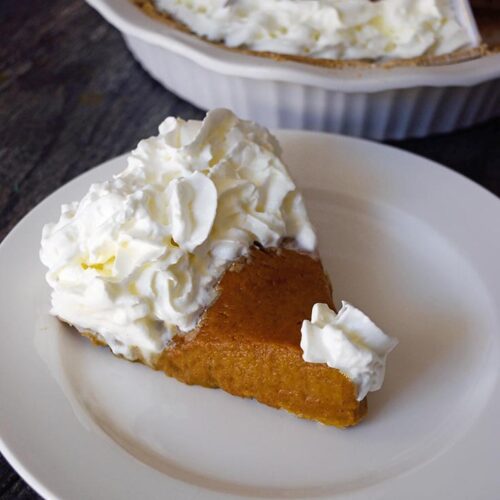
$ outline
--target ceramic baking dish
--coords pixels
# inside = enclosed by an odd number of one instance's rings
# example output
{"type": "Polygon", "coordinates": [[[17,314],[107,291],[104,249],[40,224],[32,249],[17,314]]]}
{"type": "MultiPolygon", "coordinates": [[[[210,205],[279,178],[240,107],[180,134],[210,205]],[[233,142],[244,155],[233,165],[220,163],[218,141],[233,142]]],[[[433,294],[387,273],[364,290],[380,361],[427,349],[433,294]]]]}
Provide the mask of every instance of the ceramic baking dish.
{"type": "Polygon", "coordinates": [[[500,114],[500,53],[440,66],[343,68],[333,69],[290,61],[277,61],[228,50],[171,27],[146,15],[128,0],[86,0],[109,22],[121,31],[130,50],[146,70],[167,88],[201,108],[228,107],[242,117],[254,120],[271,128],[290,128],[328,131],[377,139],[415,137],[444,132],[469,126],[500,114]]]}

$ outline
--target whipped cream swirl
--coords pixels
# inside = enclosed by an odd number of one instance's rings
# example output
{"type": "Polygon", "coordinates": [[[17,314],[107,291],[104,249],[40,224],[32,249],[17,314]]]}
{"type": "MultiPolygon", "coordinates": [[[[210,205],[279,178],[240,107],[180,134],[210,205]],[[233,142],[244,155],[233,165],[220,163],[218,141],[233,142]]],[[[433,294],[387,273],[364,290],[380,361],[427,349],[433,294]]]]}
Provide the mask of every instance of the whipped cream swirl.
{"type": "Polygon", "coordinates": [[[379,390],[383,383],[385,372],[385,365],[387,356],[398,344],[397,340],[386,335],[362,312],[346,302],[342,302],[342,307],[337,314],[325,304],[317,304],[313,305],[311,321],[305,320],[302,325],[301,347],[303,351],[303,358],[306,362],[319,363],[326,363],[329,367],[338,369],[356,384],[358,390],[357,399],[360,401],[365,398],[368,392],[379,390]]]}
{"type": "Polygon", "coordinates": [[[209,0],[154,0],[157,9],[171,15],[186,25],[195,33],[212,41],[221,41],[230,47],[246,47],[256,51],[265,51],[319,58],[344,59],[414,58],[425,54],[439,55],[449,53],[466,46],[471,46],[472,42],[466,28],[460,24],[452,8],[452,0],[209,0]]]}
{"type": "Polygon", "coordinates": [[[315,252],[316,236],[308,219],[303,201],[280,158],[281,152],[278,144],[268,131],[251,122],[239,120],[231,111],[220,109],[209,112],[203,122],[168,118],[159,126],[159,135],[142,141],[129,157],[127,168],[108,182],[92,185],[83,200],[62,206],[60,220],[43,228],[40,257],[48,270],[46,277],[52,289],[52,313],[81,330],[94,332],[116,353],[128,358],[150,360],[161,351],[173,336],[194,330],[203,312],[216,298],[216,285],[229,264],[248,253],[254,241],[265,247],[278,247],[286,237],[303,251],[315,252]]]}

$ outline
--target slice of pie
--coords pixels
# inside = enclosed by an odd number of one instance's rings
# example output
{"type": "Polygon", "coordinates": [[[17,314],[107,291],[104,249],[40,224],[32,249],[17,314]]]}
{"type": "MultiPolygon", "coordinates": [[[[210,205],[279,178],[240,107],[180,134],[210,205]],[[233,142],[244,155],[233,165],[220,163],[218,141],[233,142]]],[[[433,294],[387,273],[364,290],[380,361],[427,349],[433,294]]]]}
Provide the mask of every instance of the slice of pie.
{"type": "Polygon", "coordinates": [[[81,201],[62,207],[60,221],[43,229],[41,259],[48,268],[47,279],[52,289],[52,313],[98,344],[109,346],[116,355],[148,365],[186,383],[223,389],[233,395],[253,398],[272,407],[285,409],[299,416],[344,428],[358,423],[367,412],[366,392],[381,388],[386,354],[394,347],[394,341],[385,335],[359,311],[347,305],[335,314],[330,284],[317,253],[316,239],[301,197],[280,158],[280,147],[268,131],[225,110],[210,111],[203,122],[168,119],[160,126],[159,136],[142,141],[129,158],[127,169],[109,181],[93,185],[81,201]]]}

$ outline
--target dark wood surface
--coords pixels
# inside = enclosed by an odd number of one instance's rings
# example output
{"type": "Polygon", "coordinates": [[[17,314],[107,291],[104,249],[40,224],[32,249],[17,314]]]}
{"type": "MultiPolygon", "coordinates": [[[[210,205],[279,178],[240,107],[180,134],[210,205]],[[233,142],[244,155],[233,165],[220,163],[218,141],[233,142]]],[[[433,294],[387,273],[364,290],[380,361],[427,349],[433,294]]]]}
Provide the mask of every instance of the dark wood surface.
{"type": "MultiPolygon", "coordinates": [[[[201,118],[204,113],[164,89],[149,77],[133,59],[127,50],[119,33],[80,0],[33,0],[29,2],[2,0],[0,9],[0,242],[28,211],[57,188],[82,172],[135,146],[139,139],[154,134],[160,121],[167,115],[177,115],[186,118],[201,118]]],[[[473,180],[500,196],[500,117],[479,126],[447,135],[395,142],[391,144],[443,163],[473,180]]],[[[0,499],[21,498],[39,498],[0,455],[0,499]]]]}

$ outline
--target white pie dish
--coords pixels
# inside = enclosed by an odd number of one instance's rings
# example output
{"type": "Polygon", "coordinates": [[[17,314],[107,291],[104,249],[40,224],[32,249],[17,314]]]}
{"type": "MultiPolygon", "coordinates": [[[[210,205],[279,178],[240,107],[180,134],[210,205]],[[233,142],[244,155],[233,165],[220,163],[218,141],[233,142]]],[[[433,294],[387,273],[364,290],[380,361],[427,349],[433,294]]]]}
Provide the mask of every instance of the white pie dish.
{"type": "Polygon", "coordinates": [[[124,168],[125,156],[118,157],[70,182],[35,208],[0,244],[0,450],[18,471],[46,499],[222,499],[257,497],[350,499],[489,499],[497,497],[500,402],[500,268],[499,199],[466,179],[434,163],[399,150],[350,138],[323,134],[281,131],[276,134],[291,172],[304,195],[312,221],[318,229],[322,259],[332,279],[335,296],[358,305],[401,342],[389,360],[383,389],[370,395],[368,417],[358,426],[346,431],[324,426],[219,391],[184,385],[146,367],[115,358],[107,349],[97,348],[49,315],[49,290],[38,255],[42,225],[58,216],[60,204],[81,198],[91,183],[101,181],[124,168]]]}
{"type": "Polygon", "coordinates": [[[163,85],[183,98],[204,109],[223,107],[231,109],[242,118],[251,119],[271,128],[289,128],[327,131],[376,139],[398,139],[447,132],[486,120],[500,113],[500,54],[443,66],[352,69],[329,69],[296,62],[276,61],[227,50],[177,30],[159,21],[150,18],[129,1],[119,0],[86,0],[108,21],[121,31],[130,50],[147,71],[163,85]]]}

